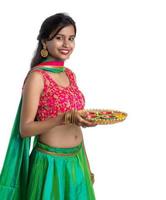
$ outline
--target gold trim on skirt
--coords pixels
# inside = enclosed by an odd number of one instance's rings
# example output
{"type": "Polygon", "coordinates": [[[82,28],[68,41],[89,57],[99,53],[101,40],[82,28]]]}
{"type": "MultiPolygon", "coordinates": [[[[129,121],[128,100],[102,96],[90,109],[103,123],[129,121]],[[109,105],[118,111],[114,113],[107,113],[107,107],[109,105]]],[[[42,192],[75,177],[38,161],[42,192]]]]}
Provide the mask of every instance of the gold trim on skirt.
{"type": "MultiPolygon", "coordinates": [[[[72,153],[65,153],[67,154],[63,153],[60,153],[48,151],[43,149],[39,147],[35,147],[35,149],[47,154],[58,156],[73,156],[79,153],[79,151],[72,153]]],[[[79,148],[79,150],[80,150],[80,149],[79,148]]]]}

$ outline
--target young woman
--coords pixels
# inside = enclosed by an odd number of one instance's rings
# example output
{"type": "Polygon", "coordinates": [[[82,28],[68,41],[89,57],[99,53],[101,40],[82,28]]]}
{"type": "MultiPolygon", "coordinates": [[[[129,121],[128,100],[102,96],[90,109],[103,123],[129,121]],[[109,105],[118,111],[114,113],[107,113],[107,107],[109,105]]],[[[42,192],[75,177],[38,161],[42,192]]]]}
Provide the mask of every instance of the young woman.
{"type": "Polygon", "coordinates": [[[42,25],[38,37],[38,46],[31,63],[31,68],[25,79],[22,89],[22,101],[20,113],[20,120],[19,127],[21,140],[35,136],[35,143],[29,158],[28,173],[24,196],[23,199],[34,200],[94,200],[95,196],[93,187],[94,179],[93,174],[90,169],[84,145],[81,127],[92,127],[97,125],[85,119],[86,113],[81,111],[85,105],[85,99],[76,82],[75,74],[68,68],[64,66],[64,61],[69,58],[73,51],[75,46],[76,27],[75,23],[71,17],[63,13],[59,13],[47,18],[42,25]]]}

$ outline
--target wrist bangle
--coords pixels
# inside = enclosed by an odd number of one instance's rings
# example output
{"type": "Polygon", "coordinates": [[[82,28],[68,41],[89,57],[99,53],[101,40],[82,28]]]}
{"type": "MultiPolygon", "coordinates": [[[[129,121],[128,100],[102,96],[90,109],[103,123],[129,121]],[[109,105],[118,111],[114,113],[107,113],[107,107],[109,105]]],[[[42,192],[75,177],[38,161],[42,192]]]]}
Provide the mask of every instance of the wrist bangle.
{"type": "Polygon", "coordinates": [[[76,124],[76,110],[71,110],[73,111],[66,112],[65,115],[65,124],[76,124]]]}

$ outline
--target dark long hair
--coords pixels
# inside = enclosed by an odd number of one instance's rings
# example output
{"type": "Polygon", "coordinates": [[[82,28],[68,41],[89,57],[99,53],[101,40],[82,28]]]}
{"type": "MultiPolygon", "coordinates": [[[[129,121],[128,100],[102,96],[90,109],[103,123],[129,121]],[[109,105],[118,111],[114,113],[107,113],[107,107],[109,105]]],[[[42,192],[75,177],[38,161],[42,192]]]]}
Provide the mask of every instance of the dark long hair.
{"type": "Polygon", "coordinates": [[[64,13],[58,13],[56,14],[51,16],[45,19],[41,26],[38,37],[37,36],[38,44],[38,45],[31,62],[31,68],[32,68],[41,62],[45,60],[43,59],[45,58],[41,57],[40,52],[43,47],[42,42],[40,41],[44,40],[44,41],[48,40],[52,40],[58,33],[61,29],[67,26],[71,25],[74,27],[75,33],[76,35],[76,25],[74,20],[68,15],[64,13]],[[51,38],[49,37],[50,35],[53,31],[55,31],[54,35],[51,38]]]}

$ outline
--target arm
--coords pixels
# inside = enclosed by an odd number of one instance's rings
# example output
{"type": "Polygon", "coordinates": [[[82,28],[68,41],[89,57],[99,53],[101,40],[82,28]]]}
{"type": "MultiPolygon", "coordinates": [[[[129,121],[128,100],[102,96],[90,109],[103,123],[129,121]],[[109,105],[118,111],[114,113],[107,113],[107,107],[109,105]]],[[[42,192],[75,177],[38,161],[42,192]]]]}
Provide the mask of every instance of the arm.
{"type": "Polygon", "coordinates": [[[44,121],[35,121],[34,122],[37,111],[41,93],[42,93],[44,86],[43,78],[42,75],[37,72],[34,72],[29,75],[28,76],[24,85],[22,96],[23,94],[22,105],[20,123],[20,133],[22,138],[31,136],[35,135],[39,135],[47,131],[55,126],[60,125],[64,122],[64,113],[57,116],[53,118],[48,119],[44,121]]]}

